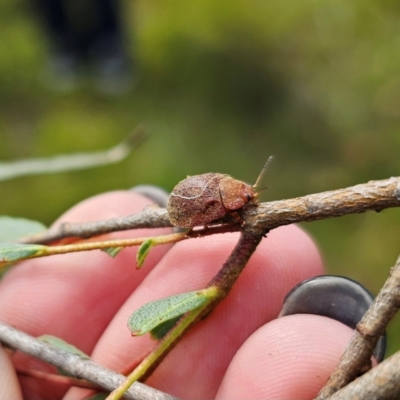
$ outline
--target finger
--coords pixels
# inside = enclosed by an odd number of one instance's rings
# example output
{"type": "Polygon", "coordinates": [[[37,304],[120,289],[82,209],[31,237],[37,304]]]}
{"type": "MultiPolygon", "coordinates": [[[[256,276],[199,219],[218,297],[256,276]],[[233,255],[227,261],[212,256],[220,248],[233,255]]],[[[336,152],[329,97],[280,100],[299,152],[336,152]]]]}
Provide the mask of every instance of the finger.
{"type": "MultiPolygon", "coordinates": [[[[230,294],[207,319],[191,330],[168,356],[147,382],[151,385],[179,397],[189,397],[210,398],[214,397],[231,358],[249,335],[264,323],[276,317],[282,305],[283,298],[290,288],[303,279],[322,273],[322,264],[317,249],[311,240],[302,230],[295,226],[287,226],[275,230],[261,243],[230,294]]],[[[182,242],[175,245],[123,306],[103,335],[93,353],[93,357],[103,365],[117,370],[132,362],[141,360],[156,344],[147,336],[132,339],[126,326],[129,315],[143,304],[166,296],[203,288],[217,272],[232,250],[238,239],[238,234],[225,234],[201,239],[182,242]]]]}
{"type": "Polygon", "coordinates": [[[303,314],[280,318],[269,323],[259,329],[247,340],[234,357],[225,376],[218,392],[217,399],[241,399],[246,398],[257,399],[304,400],[314,398],[325,383],[337,364],[353,332],[349,327],[335,320],[325,317],[303,314]]]}
{"type": "MultiPolygon", "coordinates": [[[[35,259],[21,263],[8,273],[0,284],[0,319],[32,335],[51,334],[62,338],[68,342],[89,353],[114,314],[130,294],[143,280],[168,249],[168,246],[160,246],[153,250],[146,261],[146,268],[140,271],[135,270],[136,248],[124,249],[114,260],[100,250],[35,259]]],[[[66,213],[57,223],[64,221],[86,221],[104,219],[131,214],[140,211],[151,202],[147,199],[131,192],[120,191],[103,194],[82,202],[66,213]]],[[[157,235],[166,232],[160,229],[149,230],[141,230],[112,233],[108,237],[117,238],[157,235]]]]}
{"type": "Polygon", "coordinates": [[[7,355],[4,351],[0,345],[0,398],[5,399],[14,399],[16,400],[23,399],[18,380],[15,372],[12,363],[7,355]]]}

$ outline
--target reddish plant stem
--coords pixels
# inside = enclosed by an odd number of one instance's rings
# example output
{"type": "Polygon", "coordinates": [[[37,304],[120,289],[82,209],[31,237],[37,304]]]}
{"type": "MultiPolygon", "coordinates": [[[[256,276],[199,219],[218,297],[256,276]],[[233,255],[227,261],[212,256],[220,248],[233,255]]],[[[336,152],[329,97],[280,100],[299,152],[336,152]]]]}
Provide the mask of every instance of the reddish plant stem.
{"type": "Polygon", "coordinates": [[[241,236],[230,256],[223,265],[215,277],[208,283],[207,287],[215,286],[221,289],[221,297],[218,298],[218,302],[222,300],[229,292],[246,265],[249,259],[262,239],[264,233],[256,233],[248,231],[242,231],[241,236]]]}
{"type": "Polygon", "coordinates": [[[218,297],[208,304],[194,320],[177,335],[175,332],[179,325],[190,313],[185,314],[159,343],[157,347],[153,352],[156,352],[159,347],[163,346],[163,342],[169,340],[170,335],[176,335],[172,343],[162,352],[161,356],[158,356],[157,361],[152,363],[150,368],[147,369],[145,374],[141,376],[140,381],[145,381],[168,354],[175,346],[188,330],[211,313],[216,307],[229,293],[240,274],[246,266],[248,261],[262,239],[263,233],[249,230],[242,231],[238,242],[228,258],[223,265],[215,277],[205,287],[216,286],[220,289],[218,297]]]}

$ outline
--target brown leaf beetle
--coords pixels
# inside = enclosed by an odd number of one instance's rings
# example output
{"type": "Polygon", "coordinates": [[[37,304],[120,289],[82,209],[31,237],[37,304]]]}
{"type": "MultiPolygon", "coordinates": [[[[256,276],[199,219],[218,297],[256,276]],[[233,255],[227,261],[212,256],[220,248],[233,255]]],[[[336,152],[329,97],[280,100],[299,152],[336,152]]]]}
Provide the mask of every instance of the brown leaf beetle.
{"type": "Polygon", "coordinates": [[[257,194],[255,190],[272,157],[269,157],[255,184],[253,186],[233,178],[226,174],[214,173],[208,173],[194,176],[190,176],[178,183],[170,194],[167,208],[170,220],[174,226],[182,228],[191,228],[201,225],[206,225],[212,222],[240,209],[248,202],[255,199],[257,194]]]}

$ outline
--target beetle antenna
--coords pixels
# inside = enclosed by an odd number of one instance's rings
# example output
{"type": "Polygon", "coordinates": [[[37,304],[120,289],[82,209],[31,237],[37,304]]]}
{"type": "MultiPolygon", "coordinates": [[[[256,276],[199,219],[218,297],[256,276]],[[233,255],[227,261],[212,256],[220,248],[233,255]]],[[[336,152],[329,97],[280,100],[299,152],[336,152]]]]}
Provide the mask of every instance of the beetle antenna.
{"type": "MultiPolygon", "coordinates": [[[[267,160],[258,177],[254,185],[253,184],[253,188],[257,188],[257,187],[259,184],[269,165],[273,159],[273,156],[270,156],[267,160]]],[[[263,190],[262,188],[261,190],[263,190]]]]}

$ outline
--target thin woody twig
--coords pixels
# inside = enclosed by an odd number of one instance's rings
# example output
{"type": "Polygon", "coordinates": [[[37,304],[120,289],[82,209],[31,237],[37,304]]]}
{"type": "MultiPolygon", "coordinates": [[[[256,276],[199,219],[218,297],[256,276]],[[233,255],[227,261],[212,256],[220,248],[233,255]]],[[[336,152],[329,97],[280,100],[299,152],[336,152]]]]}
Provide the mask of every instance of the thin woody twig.
{"type": "MultiPolygon", "coordinates": [[[[242,213],[242,218],[246,223],[265,230],[270,230],[283,225],[305,221],[309,222],[326,218],[341,216],[354,213],[361,213],[371,210],[380,211],[387,208],[400,206],[400,177],[394,177],[385,180],[373,181],[347,188],[319,193],[296,198],[262,203],[255,207],[248,206],[242,213]]],[[[141,213],[107,220],[84,223],[64,223],[43,233],[27,238],[20,242],[43,244],[69,237],[75,237],[86,238],[115,231],[144,228],[172,227],[166,209],[151,206],[145,208],[141,213]]]]}
{"type": "Polygon", "coordinates": [[[246,223],[250,224],[255,228],[260,227],[264,227],[270,230],[279,226],[302,222],[309,222],[328,218],[369,211],[380,211],[387,208],[400,206],[400,177],[393,178],[377,181],[372,181],[343,189],[328,191],[291,199],[262,203],[256,208],[249,208],[246,214],[246,223]]]}
{"type": "MultiPolygon", "coordinates": [[[[322,400],[327,398],[335,392],[355,379],[361,370],[369,361],[379,338],[384,332],[386,326],[391,319],[400,307],[400,255],[395,266],[391,271],[389,277],[366,313],[357,326],[345,352],[342,357],[337,367],[330,377],[325,386],[318,395],[316,400],[322,400]]],[[[400,384],[397,387],[397,398],[400,398],[400,384]]]]}
{"type": "Polygon", "coordinates": [[[361,400],[368,399],[391,400],[395,400],[400,398],[400,352],[398,352],[382,362],[377,366],[348,385],[344,387],[329,397],[329,400],[361,400]]]}
{"type": "MultiPolygon", "coordinates": [[[[99,365],[90,360],[54,347],[22,332],[4,323],[0,322],[0,342],[29,354],[58,367],[73,375],[94,383],[110,391],[119,385],[125,378],[123,375],[118,374],[99,365]]],[[[126,399],[141,400],[174,400],[176,398],[140,383],[135,383],[125,394],[126,399]]]]}
{"type": "Polygon", "coordinates": [[[162,227],[170,227],[172,226],[169,220],[167,210],[156,206],[147,206],[141,213],[127,216],[113,218],[108,220],[88,222],[84,223],[63,223],[56,227],[48,230],[48,231],[27,237],[19,241],[21,243],[29,243],[44,244],[67,238],[87,238],[112,232],[119,231],[123,231],[132,229],[162,227]]]}

